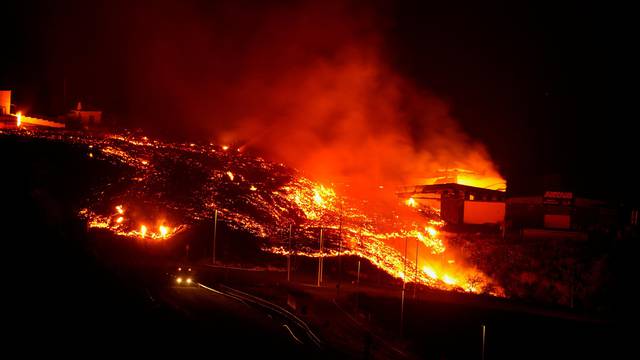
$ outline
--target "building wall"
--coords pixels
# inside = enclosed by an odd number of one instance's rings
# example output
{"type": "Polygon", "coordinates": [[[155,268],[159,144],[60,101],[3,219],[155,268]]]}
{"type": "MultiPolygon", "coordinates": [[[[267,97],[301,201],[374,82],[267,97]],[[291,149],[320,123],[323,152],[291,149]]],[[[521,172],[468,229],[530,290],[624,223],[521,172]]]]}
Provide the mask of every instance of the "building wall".
{"type": "Polygon", "coordinates": [[[76,110],[72,110],[71,115],[74,118],[80,121],[83,127],[91,127],[97,125],[101,123],[102,111],[92,111],[76,110]]]}
{"type": "Polygon", "coordinates": [[[571,229],[571,215],[554,214],[544,214],[544,227],[551,229],[571,229]]]}
{"type": "Polygon", "coordinates": [[[0,90],[0,115],[7,115],[10,113],[11,99],[11,90],[0,90]]]}
{"type": "Polygon", "coordinates": [[[495,224],[504,222],[505,212],[505,202],[470,201],[464,201],[464,224],[495,224]]]}

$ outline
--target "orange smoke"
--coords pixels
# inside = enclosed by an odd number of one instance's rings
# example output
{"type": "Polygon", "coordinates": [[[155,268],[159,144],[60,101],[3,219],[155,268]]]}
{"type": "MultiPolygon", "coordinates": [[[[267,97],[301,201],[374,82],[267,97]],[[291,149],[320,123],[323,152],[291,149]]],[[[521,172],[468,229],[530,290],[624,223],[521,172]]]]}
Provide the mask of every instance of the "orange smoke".
{"type": "MultiPolygon", "coordinates": [[[[131,23],[137,30],[131,39],[146,60],[136,68],[137,80],[131,91],[139,91],[145,100],[161,103],[157,118],[175,113],[191,126],[180,126],[183,131],[193,131],[191,135],[208,134],[216,143],[233,145],[300,169],[313,179],[327,183],[348,183],[355,189],[367,186],[416,184],[444,169],[467,169],[486,177],[501,178],[484,147],[468,137],[452,117],[450,104],[410,81],[392,67],[385,53],[384,32],[387,25],[377,14],[385,11],[353,2],[323,1],[300,1],[256,9],[232,2],[219,5],[211,13],[199,14],[203,10],[187,5],[178,9],[158,7],[134,9],[134,14],[140,13],[131,23]],[[190,50],[191,56],[168,52],[160,44],[177,43],[190,50]],[[172,24],[175,17],[190,19],[188,26],[163,25],[148,31],[147,23],[172,24]]],[[[150,109],[142,103],[136,108],[150,109]]]]}

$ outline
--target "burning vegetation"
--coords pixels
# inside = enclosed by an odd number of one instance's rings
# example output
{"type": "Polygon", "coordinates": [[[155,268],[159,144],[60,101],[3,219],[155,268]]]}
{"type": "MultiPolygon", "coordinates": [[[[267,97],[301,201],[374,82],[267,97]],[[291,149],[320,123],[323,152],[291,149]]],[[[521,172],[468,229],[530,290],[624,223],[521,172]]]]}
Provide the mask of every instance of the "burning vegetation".
{"type": "Polygon", "coordinates": [[[441,232],[443,222],[436,218],[427,219],[395,196],[392,188],[377,185],[374,190],[391,196],[384,197],[374,193],[369,200],[351,196],[347,185],[343,185],[344,191],[338,191],[338,185],[317,183],[303,176],[296,170],[214,144],[182,144],[161,142],[144,137],[116,135],[101,135],[19,130],[20,135],[61,141],[86,148],[88,161],[107,161],[126,170],[127,175],[96,190],[78,214],[87,219],[89,227],[107,230],[118,235],[142,241],[168,241],[176,234],[192,225],[213,220],[215,212],[231,228],[249,233],[263,244],[262,250],[275,254],[320,257],[352,255],[365,259],[396,278],[437,288],[477,293],[488,292],[494,295],[503,295],[487,276],[467,264],[447,247],[446,234],[441,232]],[[294,236],[293,246],[289,249],[286,233],[291,225],[294,236]],[[320,231],[324,232],[324,245],[319,247],[320,231]]]}

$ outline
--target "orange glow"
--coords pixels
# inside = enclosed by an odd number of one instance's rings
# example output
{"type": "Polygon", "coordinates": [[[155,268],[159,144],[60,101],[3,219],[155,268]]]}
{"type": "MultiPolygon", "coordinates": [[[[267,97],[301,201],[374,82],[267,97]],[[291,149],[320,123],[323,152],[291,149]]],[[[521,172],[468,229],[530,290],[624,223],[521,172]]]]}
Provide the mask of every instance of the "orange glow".
{"type": "MultiPolygon", "coordinates": [[[[317,258],[344,255],[358,256],[395,278],[445,290],[467,291],[477,293],[494,288],[491,279],[481,272],[465,263],[466,258],[458,258],[447,247],[448,234],[440,232],[444,222],[436,216],[430,219],[398,202],[392,186],[374,185],[366,188],[374,198],[389,194],[389,202],[368,198],[359,199],[348,193],[338,195],[332,186],[325,186],[293,171],[289,181],[275,187],[262,183],[243,182],[251,178],[247,173],[253,165],[272,172],[272,164],[259,158],[244,162],[246,157],[233,154],[212,153],[210,147],[192,146],[188,144],[166,144],[158,141],[142,142],[135,137],[111,136],[105,143],[89,140],[104,158],[126,164],[137,171],[132,180],[143,181],[157,171],[142,163],[156,155],[172,154],[186,151],[197,156],[207,156],[222,161],[226,170],[210,169],[212,181],[232,179],[237,188],[252,191],[262,190],[243,199],[264,210],[273,221],[268,223],[232,205],[223,206],[210,196],[201,207],[196,198],[193,203],[199,219],[213,217],[213,209],[223,211],[229,223],[246,230],[258,238],[272,239],[274,232],[288,227],[293,209],[298,217],[297,226],[301,238],[293,252],[297,255],[317,258]],[[316,246],[301,245],[309,239],[316,245],[319,228],[325,229],[327,245],[321,253],[316,246]],[[409,248],[406,258],[402,250],[408,241],[409,248]],[[339,232],[342,246],[340,251],[337,245],[339,232]],[[415,248],[419,248],[419,258],[415,258],[415,248]]],[[[149,199],[143,198],[141,204],[118,205],[110,214],[98,214],[86,208],[80,212],[90,228],[104,229],[116,235],[139,239],[167,240],[188,225],[173,226],[166,222],[165,214],[144,214],[149,199]]],[[[263,250],[284,256],[290,252],[275,240],[265,242],[263,250]]],[[[190,209],[182,214],[176,213],[176,219],[188,223],[193,220],[190,209]]],[[[171,210],[185,210],[182,205],[169,203],[171,210]]],[[[501,290],[489,290],[499,295],[501,290]]],[[[372,179],[373,184],[380,183],[372,179]]]]}
{"type": "Polygon", "coordinates": [[[434,237],[437,236],[438,232],[434,227],[430,226],[425,228],[426,232],[428,233],[430,237],[434,237]]]}
{"type": "Polygon", "coordinates": [[[19,112],[16,114],[17,122],[17,126],[20,127],[22,122],[22,114],[23,113],[19,112]]]}
{"type": "Polygon", "coordinates": [[[415,207],[418,205],[413,197],[411,197],[405,201],[406,206],[415,207]]]}
{"type": "MultiPolygon", "coordinates": [[[[455,183],[457,184],[495,190],[506,191],[506,180],[500,176],[500,174],[491,169],[481,172],[460,168],[454,168],[452,169],[441,169],[437,171],[435,176],[418,180],[419,183],[428,185],[435,184],[455,183]]],[[[477,167],[482,168],[482,164],[479,163],[477,167]]]]}
{"type": "Polygon", "coordinates": [[[79,213],[80,216],[87,219],[88,221],[87,225],[91,228],[106,229],[117,235],[142,239],[144,238],[159,239],[168,239],[180,231],[186,228],[186,226],[182,225],[175,227],[171,227],[163,225],[158,227],[158,232],[150,232],[146,225],[141,225],[139,229],[127,229],[126,225],[124,225],[124,218],[118,214],[110,216],[102,216],[94,213],[87,209],[82,209],[79,213]]]}
{"type": "Polygon", "coordinates": [[[168,233],[168,228],[166,226],[162,226],[162,224],[159,228],[159,231],[162,237],[165,239],[168,233]]]}
{"type": "Polygon", "coordinates": [[[428,266],[424,266],[423,268],[423,272],[428,276],[433,279],[438,279],[437,272],[436,274],[435,270],[428,266]]]}
{"type": "Polygon", "coordinates": [[[225,145],[224,146],[223,144],[222,149],[225,151],[229,149],[229,146],[225,145]]]}
{"type": "Polygon", "coordinates": [[[455,285],[457,282],[458,281],[454,278],[453,278],[448,275],[444,275],[442,279],[443,281],[444,282],[449,285],[455,285]]]}

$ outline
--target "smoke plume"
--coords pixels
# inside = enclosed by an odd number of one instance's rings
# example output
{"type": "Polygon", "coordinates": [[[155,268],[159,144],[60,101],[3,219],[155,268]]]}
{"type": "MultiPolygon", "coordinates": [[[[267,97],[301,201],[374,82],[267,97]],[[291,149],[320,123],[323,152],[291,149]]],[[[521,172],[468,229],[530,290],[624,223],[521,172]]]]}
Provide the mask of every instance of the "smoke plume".
{"type": "Polygon", "coordinates": [[[464,168],[492,176],[498,176],[484,147],[468,137],[451,116],[449,104],[404,77],[389,64],[384,54],[386,21],[379,15],[384,7],[365,8],[362,3],[320,2],[286,2],[275,5],[244,6],[235,3],[174,5],[129,8],[131,33],[128,42],[132,58],[129,62],[132,106],[138,118],[152,118],[169,131],[202,135],[212,141],[237,146],[298,168],[314,179],[327,182],[345,182],[362,186],[412,184],[442,168],[464,168]]]}

